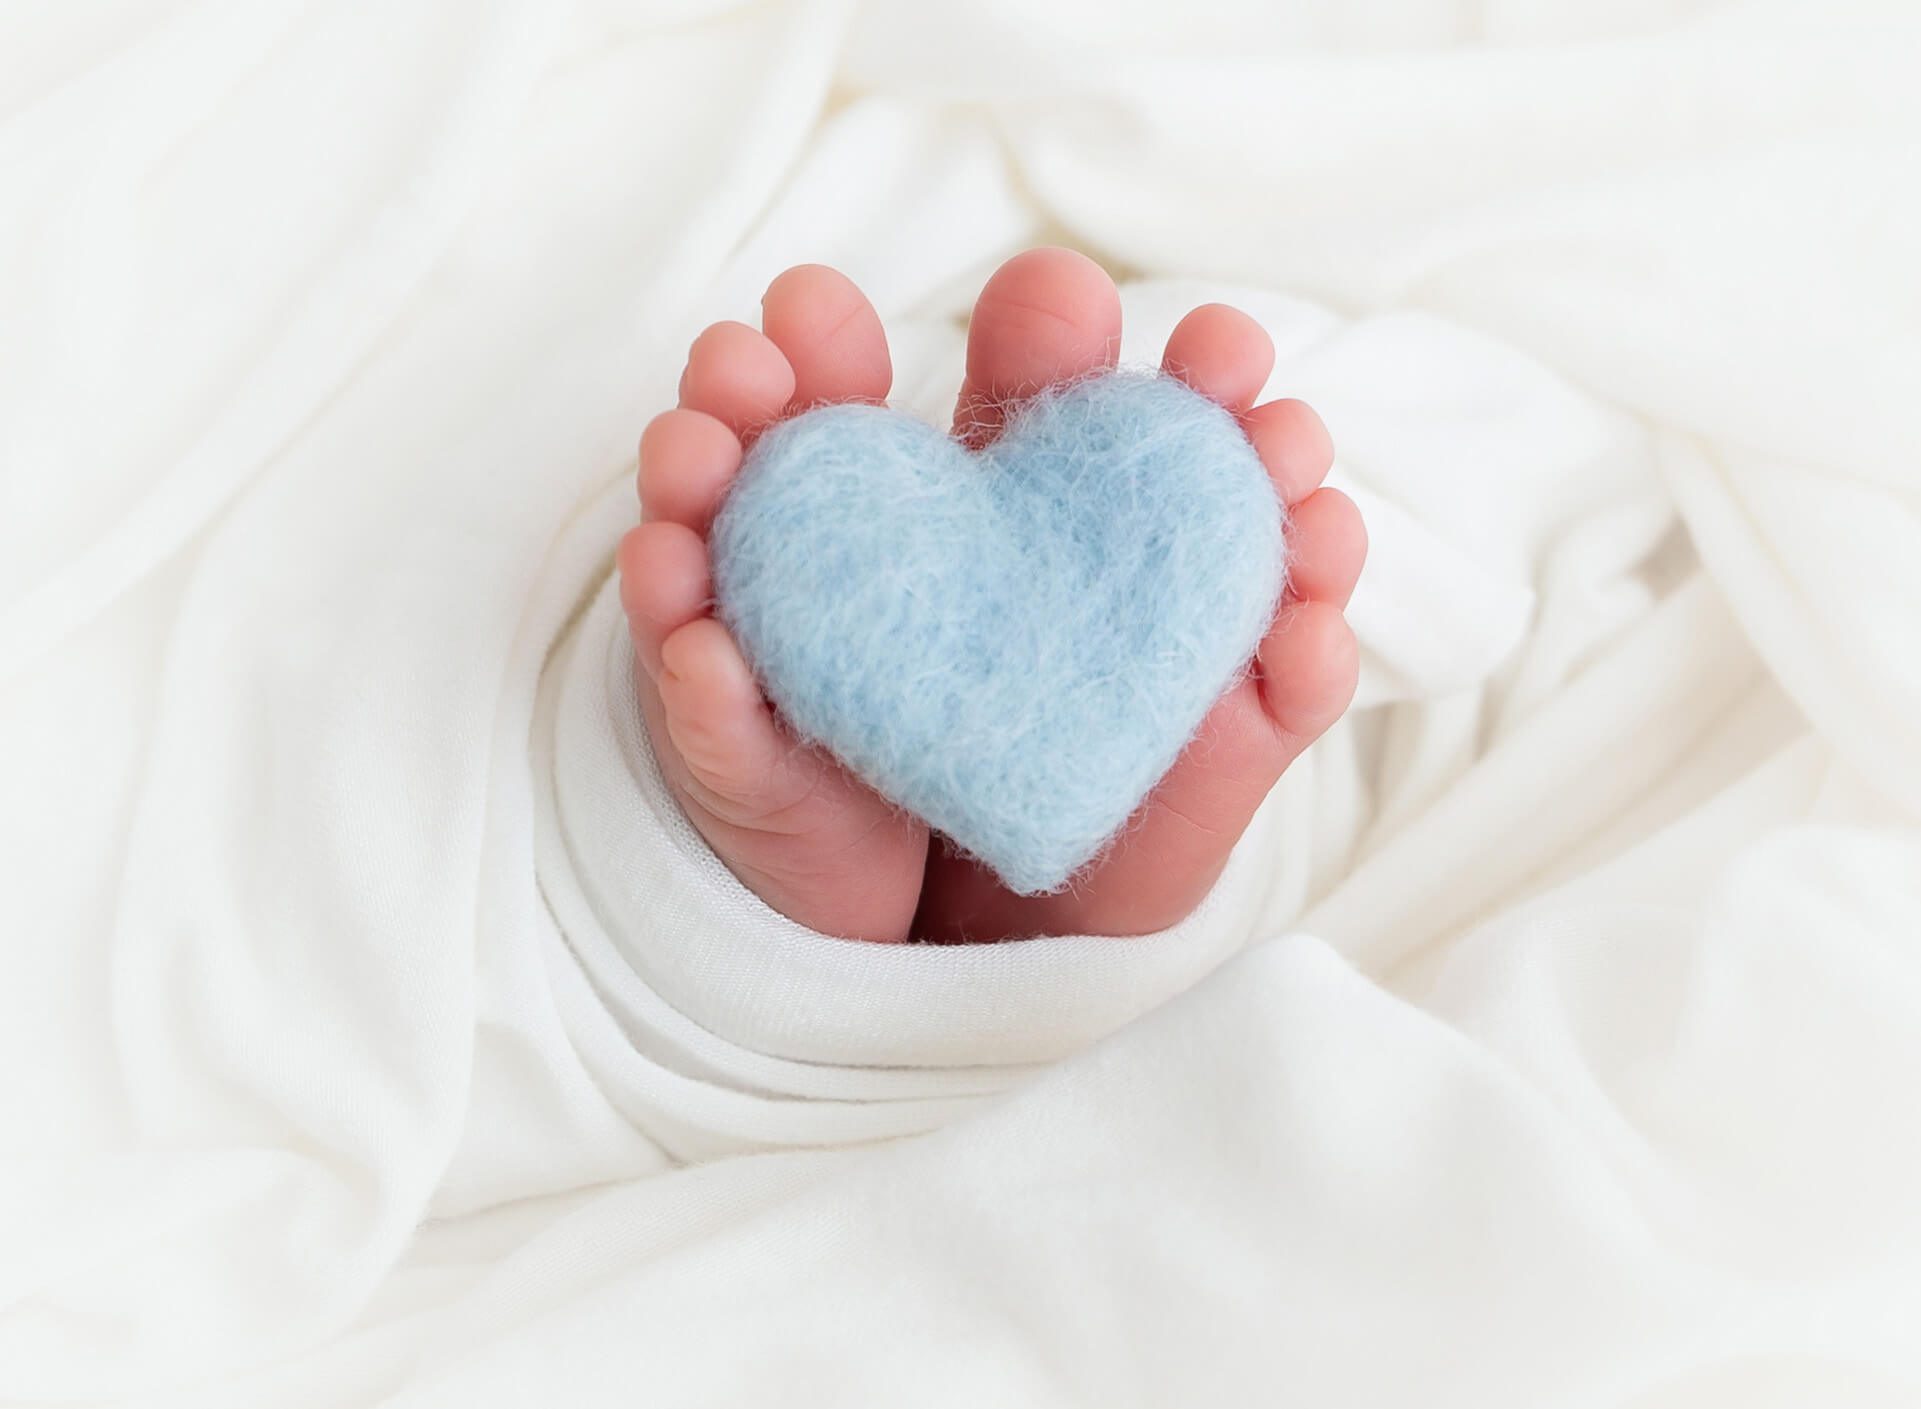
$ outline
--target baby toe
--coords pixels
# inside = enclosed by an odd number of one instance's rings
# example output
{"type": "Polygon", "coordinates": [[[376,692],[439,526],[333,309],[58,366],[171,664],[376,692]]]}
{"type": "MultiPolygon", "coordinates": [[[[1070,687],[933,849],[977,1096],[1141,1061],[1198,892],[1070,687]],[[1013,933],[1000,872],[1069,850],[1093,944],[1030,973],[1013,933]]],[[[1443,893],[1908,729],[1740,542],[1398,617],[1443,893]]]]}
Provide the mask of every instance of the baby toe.
{"type": "Polygon", "coordinates": [[[1310,601],[1287,605],[1258,652],[1260,700],[1286,746],[1286,761],[1290,761],[1337,721],[1350,703],[1358,682],[1359,646],[1341,611],[1331,604],[1310,601]]]}
{"type": "Polygon", "coordinates": [[[617,551],[621,603],[626,614],[637,658],[650,678],[658,678],[661,668],[661,647],[666,638],[681,627],[707,613],[712,593],[709,559],[705,543],[693,530],[680,523],[659,521],[643,524],[626,535],[617,551]]]}
{"type": "Polygon", "coordinates": [[[793,369],[777,345],[761,332],[739,322],[719,322],[706,329],[692,344],[681,380],[680,407],[703,412],[721,422],[743,441],[779,418],[793,397],[796,382],[793,369]]]}
{"type": "Polygon", "coordinates": [[[815,405],[854,401],[883,402],[891,386],[891,362],[880,316],[850,278],[824,265],[802,265],[785,271],[770,284],[761,302],[763,333],[782,351],[794,372],[795,384],[789,411],[794,413],[815,405]]]}
{"type": "Polygon", "coordinates": [[[1121,331],[1121,306],[1114,282],[1098,264],[1081,254],[1060,247],[1025,251],[1004,263],[981,289],[969,326],[965,377],[956,412],[955,433],[970,445],[981,445],[997,434],[1010,406],[1053,383],[1076,378],[1116,363],[1121,331]]]}
{"type": "Polygon", "coordinates": [[[1170,335],[1164,354],[1163,369],[1197,391],[1238,414],[1246,412],[1265,385],[1274,367],[1275,353],[1271,340],[1256,319],[1224,304],[1206,304],[1189,311],[1170,335]]]}
{"type": "Polygon", "coordinates": [[[640,441],[638,487],[644,517],[650,521],[670,521],[704,534],[742,460],[742,446],[729,426],[707,413],[682,407],[660,413],[646,428],[640,441]]]}
{"type": "Polygon", "coordinates": [[[1364,523],[1354,501],[1337,489],[1321,488],[1293,507],[1289,529],[1290,550],[1289,591],[1299,599],[1344,607],[1352,594],[1367,553],[1367,537],[1364,523]]]}
{"type": "Polygon", "coordinates": [[[1322,419],[1306,402],[1290,398],[1266,402],[1248,411],[1242,419],[1244,431],[1260,456],[1284,502],[1292,505],[1302,500],[1319,487],[1331,469],[1334,457],[1334,445],[1322,419]]]}

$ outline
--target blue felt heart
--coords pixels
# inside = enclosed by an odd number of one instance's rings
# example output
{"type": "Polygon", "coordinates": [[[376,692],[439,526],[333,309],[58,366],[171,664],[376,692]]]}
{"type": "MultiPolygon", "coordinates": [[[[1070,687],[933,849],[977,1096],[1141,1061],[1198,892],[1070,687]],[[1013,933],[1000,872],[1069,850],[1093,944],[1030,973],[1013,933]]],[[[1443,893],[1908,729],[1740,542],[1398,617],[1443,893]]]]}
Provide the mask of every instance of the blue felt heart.
{"type": "Polygon", "coordinates": [[[1276,606],[1285,569],[1281,506],[1258,457],[1229,413],[1165,375],[1109,373],[1058,387],[1025,405],[991,446],[975,455],[927,424],[889,409],[851,404],[814,410],[773,427],[755,443],[714,525],[711,542],[719,611],[789,725],[833,753],[877,790],[941,831],[1023,894],[1058,888],[1113,836],[1186,744],[1211,706],[1245,667],[1276,606]]]}

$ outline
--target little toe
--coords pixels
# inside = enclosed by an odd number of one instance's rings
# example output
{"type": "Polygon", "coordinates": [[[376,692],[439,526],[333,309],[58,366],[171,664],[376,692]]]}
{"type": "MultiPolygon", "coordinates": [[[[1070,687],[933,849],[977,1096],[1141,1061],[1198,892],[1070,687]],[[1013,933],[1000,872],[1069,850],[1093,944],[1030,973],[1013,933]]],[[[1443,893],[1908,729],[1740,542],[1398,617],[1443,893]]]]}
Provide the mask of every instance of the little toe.
{"type": "Polygon", "coordinates": [[[761,302],[763,331],[785,356],[796,379],[788,413],[795,413],[812,406],[850,401],[883,402],[891,386],[891,361],[880,317],[851,279],[824,265],[800,265],[785,271],[770,284],[761,302]]]}
{"type": "Polygon", "coordinates": [[[1330,603],[1308,601],[1286,605],[1258,652],[1260,698],[1268,716],[1284,740],[1288,763],[1339,719],[1351,701],[1358,681],[1359,648],[1342,612],[1330,603]]]}
{"type": "Polygon", "coordinates": [[[639,448],[638,490],[644,519],[682,524],[700,534],[705,532],[742,460],[742,444],[725,423],[704,412],[681,407],[662,412],[644,429],[639,448]]]}
{"type": "Polygon", "coordinates": [[[1163,356],[1163,369],[1237,415],[1247,412],[1273,372],[1275,353],[1271,340],[1257,320],[1225,304],[1206,304],[1191,310],[1171,333],[1163,356]]]}
{"type": "Polygon", "coordinates": [[[1295,505],[1291,512],[1288,534],[1290,548],[1289,592],[1299,599],[1345,607],[1356,585],[1367,551],[1367,532],[1358,508],[1350,498],[1337,489],[1320,488],[1295,505]]]}
{"type": "Polygon", "coordinates": [[[1009,406],[1049,385],[1113,365],[1118,357],[1121,323],[1120,297],[1111,278],[1092,259],[1065,248],[1040,248],[1012,257],[991,276],[979,294],[969,326],[966,372],[956,412],[954,434],[975,447],[992,439],[1003,423],[1009,406]]]}
{"type": "Polygon", "coordinates": [[[709,326],[692,344],[681,380],[679,406],[703,412],[721,422],[743,441],[778,418],[794,396],[795,372],[777,345],[764,334],[742,323],[727,321],[709,326]]]}
{"type": "Polygon", "coordinates": [[[711,617],[697,617],[670,633],[661,644],[657,683],[670,740],[693,776],[720,806],[746,804],[763,791],[767,780],[778,768],[786,748],[777,724],[736,644],[722,623],[711,617]]]}
{"type": "Polygon", "coordinates": [[[1333,466],[1334,452],[1333,442],[1321,418],[1307,403],[1293,399],[1279,399],[1253,407],[1241,419],[1246,434],[1260,456],[1284,501],[1291,505],[1300,502],[1319,487],[1333,466]]]}
{"type": "Polygon", "coordinates": [[[696,532],[681,523],[655,520],[630,531],[618,546],[616,561],[620,577],[620,595],[638,659],[649,677],[657,679],[661,670],[661,646],[667,637],[689,622],[707,615],[712,592],[709,558],[706,545],[696,532]]]}

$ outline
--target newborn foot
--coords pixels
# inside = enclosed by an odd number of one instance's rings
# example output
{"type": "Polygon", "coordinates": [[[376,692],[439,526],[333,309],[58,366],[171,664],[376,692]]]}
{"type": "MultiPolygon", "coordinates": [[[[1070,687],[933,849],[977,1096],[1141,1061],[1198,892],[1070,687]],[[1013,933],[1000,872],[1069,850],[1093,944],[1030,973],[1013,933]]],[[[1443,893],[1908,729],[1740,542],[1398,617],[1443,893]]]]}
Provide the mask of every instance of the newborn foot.
{"type": "Polygon", "coordinates": [[[713,616],[707,529],[754,433],[773,422],[823,402],[884,400],[891,385],[891,363],[878,315],[845,277],[820,266],[801,266],[775,279],[762,300],[762,331],[727,321],[708,328],[693,344],[680,383],[679,406],[656,417],[641,439],[639,481],[643,522],[621,543],[616,560],[636,657],[639,698],[663,775],[688,818],[730,870],[771,907],[808,928],[851,939],[898,941],[908,938],[928,856],[928,833],[825,755],[796,741],[777,722],[729,633],[713,616]]]}
{"type": "MultiPolygon", "coordinates": [[[[1273,346],[1255,321],[1223,305],[1206,305],[1188,314],[1169,337],[1164,368],[1236,414],[1289,509],[1289,586],[1276,623],[1258,649],[1253,671],[1218,702],[1187,749],[1109,850],[1060,893],[1028,898],[1010,892],[985,868],[938,845],[931,850],[916,933],[943,941],[983,941],[1044,934],[1136,935],[1160,930],[1186,917],[1211,887],[1259,805],[1290,762],[1339,718],[1352,697],[1358,674],[1357,646],[1342,613],[1365,559],[1366,535],[1352,500],[1320,484],[1332,465],[1332,444],[1316,414],[1297,400],[1253,404],[1274,366],[1273,346]]],[[[970,327],[966,374],[954,432],[975,446],[993,439],[1011,406],[1046,385],[1114,364],[1122,326],[1118,293],[1097,264],[1065,250],[1043,248],[1010,259],[983,288],[970,327]]]]}
{"type": "MultiPolygon", "coordinates": [[[[1196,739],[1138,811],[1122,838],[1061,893],[1031,898],[1009,893],[987,869],[928,842],[928,833],[823,754],[792,739],[775,718],[729,633],[714,617],[706,531],[754,433],[780,418],[825,402],[884,400],[892,373],[878,315],[844,276],[815,265],[782,274],[763,298],[763,333],[733,322],[713,325],[693,344],[681,382],[680,406],[656,418],[641,440],[642,524],[622,542],[617,559],[637,661],[639,697],[663,772],[685,813],[725,864],[769,905],[809,928],[856,939],[990,940],[1039,934],[1143,934],[1182,920],[1212,885],[1254,812],[1287,765],[1342,714],[1356,686],[1357,650],[1342,613],[1365,556],[1365,534],[1351,500],[1319,485],[1332,464],[1332,447],[1315,413],[1294,400],[1251,405],[1272,369],[1273,347],[1253,320],[1219,304],[1195,309],[1169,338],[1165,368],[1236,413],[1289,508],[1289,592],[1251,671],[1207,716],[1196,739]]],[[[1063,250],[1035,250],[1011,260],[988,282],[976,306],[954,433],[976,447],[994,438],[1011,406],[1045,386],[1114,364],[1121,316],[1115,287],[1092,261],[1063,250]]]]}

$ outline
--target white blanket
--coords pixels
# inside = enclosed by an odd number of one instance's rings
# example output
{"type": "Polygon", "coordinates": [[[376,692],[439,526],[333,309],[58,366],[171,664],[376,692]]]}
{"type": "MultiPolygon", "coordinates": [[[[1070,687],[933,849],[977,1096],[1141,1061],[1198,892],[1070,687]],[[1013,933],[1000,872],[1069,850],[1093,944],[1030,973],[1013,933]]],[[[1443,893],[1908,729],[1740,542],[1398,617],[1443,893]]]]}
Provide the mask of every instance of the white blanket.
{"type": "Polygon", "coordinates": [[[795,4],[129,3],[9,7],[0,38],[0,1403],[525,1405],[1884,1405],[1921,1402],[1921,89],[1921,21],[1906,3],[1100,4],[795,4]],[[894,339],[898,396],[936,416],[955,387],[966,301],[1006,253],[1071,241],[1127,277],[1128,355],[1148,359],[1181,310],[1220,297],[1263,318],[1281,350],[1272,387],[1323,410],[1374,544],[1352,615],[1366,658],[1357,710],[1286,777],[1201,912],[1167,935],[939,950],[842,945],[784,923],[734,883],[671,809],[637,729],[605,572],[631,511],[630,448],[702,322],[748,316],[767,277],[802,259],[837,263],[873,295],[894,339]]]}

